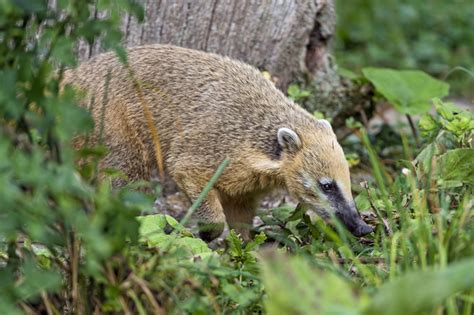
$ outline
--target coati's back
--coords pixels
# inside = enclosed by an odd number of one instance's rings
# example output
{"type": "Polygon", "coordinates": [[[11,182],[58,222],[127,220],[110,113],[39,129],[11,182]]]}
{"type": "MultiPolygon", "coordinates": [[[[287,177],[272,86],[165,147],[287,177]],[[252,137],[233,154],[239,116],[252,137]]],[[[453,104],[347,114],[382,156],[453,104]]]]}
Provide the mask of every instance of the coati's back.
{"type": "MultiPolygon", "coordinates": [[[[64,82],[76,85],[88,92],[88,97],[83,104],[89,104],[92,97],[93,103],[92,110],[96,125],[102,124],[102,114],[104,126],[103,130],[106,144],[119,146],[121,150],[131,149],[141,151],[144,147],[148,156],[144,160],[152,164],[153,145],[144,115],[144,106],[150,107],[168,168],[177,155],[205,161],[212,169],[226,157],[236,154],[242,154],[244,147],[272,156],[280,154],[275,149],[275,135],[278,128],[283,125],[303,133],[311,132],[315,127],[314,121],[306,112],[290,101],[254,68],[246,64],[216,55],[172,46],[158,45],[151,45],[132,48],[128,52],[129,69],[121,64],[113,53],[102,54],[66,73],[64,82]]],[[[125,161],[114,161],[111,166],[120,166],[125,161]]]]}

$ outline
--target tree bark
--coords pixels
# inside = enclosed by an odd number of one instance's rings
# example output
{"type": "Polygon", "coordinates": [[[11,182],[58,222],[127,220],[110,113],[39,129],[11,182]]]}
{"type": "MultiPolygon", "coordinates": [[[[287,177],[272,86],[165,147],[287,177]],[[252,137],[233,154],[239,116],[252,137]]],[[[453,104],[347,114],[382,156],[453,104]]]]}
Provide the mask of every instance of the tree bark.
{"type": "MultiPolygon", "coordinates": [[[[309,111],[319,111],[334,119],[335,125],[342,125],[346,117],[372,106],[366,90],[353,85],[350,81],[340,77],[330,54],[330,44],[334,33],[336,16],[333,0],[151,0],[140,0],[145,10],[145,23],[139,23],[128,14],[123,17],[124,44],[129,47],[150,43],[166,43],[216,53],[246,62],[270,73],[275,80],[277,86],[285,92],[290,83],[298,81],[304,85],[312,92],[312,96],[302,104],[309,111]]],[[[101,51],[99,44],[90,47],[81,43],[78,50],[80,59],[87,59],[101,51]]]]}

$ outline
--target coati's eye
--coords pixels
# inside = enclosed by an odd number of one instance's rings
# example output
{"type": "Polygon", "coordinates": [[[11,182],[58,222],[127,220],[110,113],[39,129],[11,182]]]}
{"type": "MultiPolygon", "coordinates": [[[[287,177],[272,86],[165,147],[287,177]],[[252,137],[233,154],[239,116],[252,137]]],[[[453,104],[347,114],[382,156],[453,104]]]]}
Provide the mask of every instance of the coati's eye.
{"type": "Polygon", "coordinates": [[[333,182],[325,181],[324,182],[320,182],[320,187],[322,191],[327,193],[331,192],[335,190],[335,186],[333,182]]]}

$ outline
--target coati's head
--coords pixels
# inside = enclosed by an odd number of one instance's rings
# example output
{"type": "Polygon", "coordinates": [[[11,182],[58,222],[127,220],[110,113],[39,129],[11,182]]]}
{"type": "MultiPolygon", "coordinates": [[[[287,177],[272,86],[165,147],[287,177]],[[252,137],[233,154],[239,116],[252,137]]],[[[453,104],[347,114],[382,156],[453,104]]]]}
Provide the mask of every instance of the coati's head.
{"type": "Polygon", "coordinates": [[[351,233],[358,237],[372,232],[373,228],[365,223],[361,218],[356,208],[352,197],[351,190],[349,167],[342,149],[338,142],[329,122],[325,120],[317,120],[317,133],[309,135],[299,135],[293,130],[289,128],[279,128],[277,134],[278,142],[282,150],[282,166],[281,171],[287,186],[288,191],[304,205],[313,210],[326,220],[335,215],[348,229],[351,233]]]}

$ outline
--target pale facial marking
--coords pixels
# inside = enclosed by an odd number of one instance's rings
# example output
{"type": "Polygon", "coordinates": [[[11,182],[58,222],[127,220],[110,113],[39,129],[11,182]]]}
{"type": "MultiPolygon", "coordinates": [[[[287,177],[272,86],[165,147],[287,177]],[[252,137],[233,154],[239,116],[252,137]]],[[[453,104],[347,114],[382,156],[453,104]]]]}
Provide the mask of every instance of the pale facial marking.
{"type": "Polygon", "coordinates": [[[308,189],[312,189],[314,186],[314,181],[310,179],[304,178],[303,180],[303,184],[304,188],[308,189]]]}
{"type": "Polygon", "coordinates": [[[333,180],[327,177],[324,177],[319,180],[320,184],[325,185],[330,184],[334,181],[333,180]]]}

